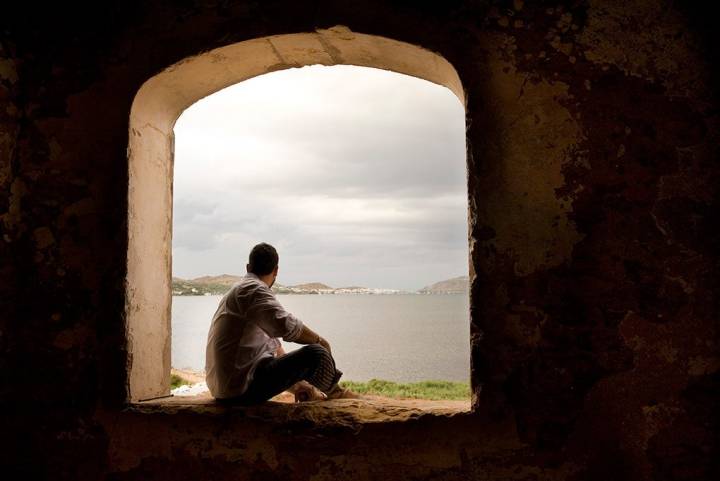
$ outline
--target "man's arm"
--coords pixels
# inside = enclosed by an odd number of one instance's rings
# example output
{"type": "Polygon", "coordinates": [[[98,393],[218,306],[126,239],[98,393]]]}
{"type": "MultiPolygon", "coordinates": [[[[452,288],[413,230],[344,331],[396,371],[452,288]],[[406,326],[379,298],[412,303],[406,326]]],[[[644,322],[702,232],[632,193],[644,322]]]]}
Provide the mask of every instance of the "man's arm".
{"type": "Polygon", "coordinates": [[[252,292],[252,299],[246,313],[248,319],[255,324],[267,334],[271,337],[279,338],[280,337],[289,342],[295,342],[297,338],[301,333],[303,329],[303,322],[295,316],[285,310],[275,297],[271,290],[266,287],[261,287],[252,292]]]}
{"type": "Polygon", "coordinates": [[[248,317],[252,320],[271,337],[281,337],[286,341],[301,344],[309,344],[318,343],[330,351],[330,346],[327,341],[304,324],[297,318],[285,310],[269,288],[261,288],[254,292],[253,304],[248,311],[248,317]]]}
{"type": "MultiPolygon", "coordinates": [[[[311,344],[316,343],[321,345],[331,352],[330,346],[327,340],[326,340],[305,325],[303,325],[303,328],[299,335],[293,342],[300,344],[311,344]]],[[[281,345],[275,352],[276,356],[280,356],[286,354],[283,347],[281,345]]]]}
{"type": "Polygon", "coordinates": [[[331,351],[330,345],[327,340],[326,340],[307,326],[308,325],[303,325],[302,331],[293,342],[300,344],[319,344],[326,348],[330,353],[331,351]]]}

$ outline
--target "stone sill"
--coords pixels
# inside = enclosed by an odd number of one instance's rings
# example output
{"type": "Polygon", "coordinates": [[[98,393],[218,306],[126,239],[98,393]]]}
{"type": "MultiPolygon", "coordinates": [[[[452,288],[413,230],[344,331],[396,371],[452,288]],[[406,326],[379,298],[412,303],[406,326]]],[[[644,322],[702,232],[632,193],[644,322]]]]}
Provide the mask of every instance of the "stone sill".
{"type": "Polygon", "coordinates": [[[145,401],[131,404],[128,410],[139,413],[162,413],[166,414],[191,413],[213,416],[222,416],[229,415],[251,418],[282,424],[289,423],[309,423],[319,426],[340,426],[349,427],[370,424],[403,422],[425,418],[448,418],[471,413],[470,401],[438,401],[411,399],[393,399],[376,396],[366,396],[361,399],[341,399],[326,401],[299,403],[280,402],[273,400],[257,406],[225,406],[217,403],[206,393],[194,396],[176,396],[145,401]]]}

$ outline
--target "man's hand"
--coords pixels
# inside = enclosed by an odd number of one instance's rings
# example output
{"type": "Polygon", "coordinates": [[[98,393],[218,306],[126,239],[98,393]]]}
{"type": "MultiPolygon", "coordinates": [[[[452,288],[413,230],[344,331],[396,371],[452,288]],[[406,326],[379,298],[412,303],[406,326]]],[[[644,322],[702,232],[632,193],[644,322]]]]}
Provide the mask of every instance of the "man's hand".
{"type": "Polygon", "coordinates": [[[305,381],[300,381],[293,386],[290,390],[295,396],[295,402],[317,401],[326,399],[327,397],[323,392],[319,390],[309,383],[305,381]]]}

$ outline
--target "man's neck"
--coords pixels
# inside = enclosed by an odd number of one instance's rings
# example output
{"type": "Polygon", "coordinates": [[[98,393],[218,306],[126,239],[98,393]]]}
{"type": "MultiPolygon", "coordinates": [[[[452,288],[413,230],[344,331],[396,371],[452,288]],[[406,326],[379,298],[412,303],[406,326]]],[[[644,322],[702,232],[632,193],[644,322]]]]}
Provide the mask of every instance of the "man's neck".
{"type": "Polygon", "coordinates": [[[272,287],[274,283],[274,277],[272,273],[267,275],[259,275],[252,273],[251,274],[253,275],[268,286],[268,287],[272,287]]]}

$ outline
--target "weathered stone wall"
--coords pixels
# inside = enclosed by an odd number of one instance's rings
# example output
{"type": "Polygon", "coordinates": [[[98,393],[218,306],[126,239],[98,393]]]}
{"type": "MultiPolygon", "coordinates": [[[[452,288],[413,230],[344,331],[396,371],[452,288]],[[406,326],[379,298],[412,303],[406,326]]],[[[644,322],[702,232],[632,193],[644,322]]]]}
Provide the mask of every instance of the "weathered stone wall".
{"type": "Polygon", "coordinates": [[[717,473],[718,338],[717,334],[718,160],[718,115],[711,12],[658,0],[527,2],[445,1],[273,2],[195,1],[98,2],[90,6],[3,5],[0,17],[0,301],[0,393],[2,430],[0,472],[10,477],[89,479],[271,479],[338,479],[711,479],[717,473]],[[456,67],[467,93],[472,290],[471,297],[474,415],[359,427],[284,420],[262,421],[239,410],[225,415],[192,412],[122,411],[126,397],[125,300],[128,117],[133,97],[144,81],[184,57],[234,42],[281,33],[307,32],[336,25],[416,44],[441,54],[456,67]]]}

